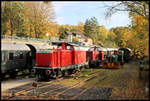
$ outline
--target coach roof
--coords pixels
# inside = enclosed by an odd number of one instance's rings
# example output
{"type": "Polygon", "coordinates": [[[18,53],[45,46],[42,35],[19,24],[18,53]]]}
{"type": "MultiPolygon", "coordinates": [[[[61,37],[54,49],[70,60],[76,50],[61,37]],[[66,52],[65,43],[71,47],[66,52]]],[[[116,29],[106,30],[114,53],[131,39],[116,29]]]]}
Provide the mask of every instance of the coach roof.
{"type": "Polygon", "coordinates": [[[25,44],[19,43],[12,43],[6,42],[2,42],[1,45],[1,50],[28,50],[29,52],[30,48],[25,44]]]}

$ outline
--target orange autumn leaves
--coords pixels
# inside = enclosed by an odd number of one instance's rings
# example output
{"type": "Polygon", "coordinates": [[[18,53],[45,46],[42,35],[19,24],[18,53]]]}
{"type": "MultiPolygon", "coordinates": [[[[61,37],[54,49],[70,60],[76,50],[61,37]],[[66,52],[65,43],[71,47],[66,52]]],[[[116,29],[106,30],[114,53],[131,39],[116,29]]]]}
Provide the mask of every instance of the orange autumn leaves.
{"type": "Polygon", "coordinates": [[[140,49],[141,47],[142,52],[143,50],[144,55],[149,56],[149,42],[148,44],[149,40],[149,23],[148,19],[143,18],[145,17],[139,16],[135,16],[133,20],[135,24],[133,27],[137,34],[138,34],[138,38],[140,38],[136,41],[138,41],[137,46],[139,46],[140,49]]]}

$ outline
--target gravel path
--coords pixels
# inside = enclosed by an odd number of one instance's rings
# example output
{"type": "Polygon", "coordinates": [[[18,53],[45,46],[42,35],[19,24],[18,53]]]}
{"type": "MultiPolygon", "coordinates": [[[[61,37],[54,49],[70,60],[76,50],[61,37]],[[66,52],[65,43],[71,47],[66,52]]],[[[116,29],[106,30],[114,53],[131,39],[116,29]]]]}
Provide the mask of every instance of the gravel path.
{"type": "Polygon", "coordinates": [[[29,83],[33,83],[31,82],[35,81],[35,78],[30,78],[28,79],[24,79],[16,80],[12,80],[2,81],[1,84],[1,90],[2,92],[9,89],[14,88],[18,86],[24,85],[29,83]]]}

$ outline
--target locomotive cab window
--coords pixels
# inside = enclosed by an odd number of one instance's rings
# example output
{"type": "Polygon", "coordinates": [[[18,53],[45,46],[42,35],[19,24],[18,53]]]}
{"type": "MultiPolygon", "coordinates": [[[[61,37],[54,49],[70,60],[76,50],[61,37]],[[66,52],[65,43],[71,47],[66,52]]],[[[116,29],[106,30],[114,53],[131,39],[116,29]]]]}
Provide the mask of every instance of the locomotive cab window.
{"type": "Polygon", "coordinates": [[[66,46],[67,51],[68,50],[72,50],[73,49],[72,46],[66,46]]]}
{"type": "Polygon", "coordinates": [[[90,51],[94,51],[94,48],[90,48],[90,51]]]}
{"type": "Polygon", "coordinates": [[[9,53],[9,60],[13,60],[13,56],[14,54],[13,53],[9,53]]]}
{"type": "Polygon", "coordinates": [[[58,49],[62,49],[62,44],[58,44],[57,47],[58,49]]]}
{"type": "Polygon", "coordinates": [[[58,46],[58,49],[62,49],[62,46],[58,46]]]}
{"type": "Polygon", "coordinates": [[[96,48],[96,51],[99,51],[99,48],[96,48]]]}

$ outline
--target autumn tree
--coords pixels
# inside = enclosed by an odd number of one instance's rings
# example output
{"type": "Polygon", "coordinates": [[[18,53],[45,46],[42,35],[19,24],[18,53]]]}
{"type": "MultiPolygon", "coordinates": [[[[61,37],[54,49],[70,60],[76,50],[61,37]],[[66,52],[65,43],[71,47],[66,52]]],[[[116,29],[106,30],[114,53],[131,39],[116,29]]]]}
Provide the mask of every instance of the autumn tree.
{"type": "MultiPolygon", "coordinates": [[[[133,20],[135,24],[132,26],[132,28],[135,32],[136,30],[136,35],[137,33],[136,37],[138,38],[139,45],[138,43],[138,48],[135,49],[141,52],[146,54],[144,55],[148,55],[147,52],[148,50],[146,49],[149,49],[149,42],[148,44],[149,38],[149,21],[146,19],[140,16],[136,16],[136,18],[135,16],[133,20]]],[[[133,37],[135,37],[134,35],[133,37]]]]}
{"type": "Polygon", "coordinates": [[[117,36],[114,32],[110,31],[109,30],[106,40],[108,40],[114,42],[115,42],[115,40],[117,36]]]}
{"type": "Polygon", "coordinates": [[[108,11],[107,12],[106,17],[110,16],[115,13],[119,11],[127,11],[129,12],[129,16],[131,20],[131,24],[130,26],[132,34],[130,38],[131,39],[125,42],[122,42],[125,44],[129,46],[132,46],[132,49],[137,50],[144,53],[148,56],[149,54],[148,55],[149,46],[148,42],[149,38],[149,1],[121,1],[115,4],[116,5],[106,6],[108,7],[108,11]]]}
{"type": "Polygon", "coordinates": [[[5,35],[8,30],[7,23],[9,20],[8,12],[9,13],[8,11],[10,11],[9,7],[8,9],[8,3],[6,2],[2,2],[1,5],[1,9],[2,7],[1,12],[1,34],[4,35],[5,35]],[[5,12],[5,13],[4,14],[4,12],[5,12]]]}
{"type": "Polygon", "coordinates": [[[99,26],[97,36],[98,40],[101,40],[103,43],[105,41],[107,37],[109,32],[105,27],[106,26],[99,26]]]}
{"type": "Polygon", "coordinates": [[[116,2],[113,4],[109,6],[107,5],[104,6],[107,7],[106,17],[109,17],[115,13],[117,13],[119,11],[128,11],[130,14],[130,18],[132,15],[136,15],[144,17],[145,19],[149,19],[149,1],[121,1],[117,2],[116,4],[116,2]]]}
{"type": "Polygon", "coordinates": [[[17,34],[20,33],[24,33],[25,29],[26,31],[24,24],[25,20],[24,11],[24,6],[22,2],[18,2],[14,1],[13,2],[9,1],[3,1],[2,4],[2,8],[1,6],[2,10],[1,16],[2,18],[1,17],[2,25],[1,23],[2,27],[1,33],[4,35],[9,31],[10,31],[10,35],[12,36],[17,34]]]}
{"type": "Polygon", "coordinates": [[[26,36],[40,38],[44,38],[44,37],[46,33],[50,33],[50,36],[58,36],[53,33],[57,32],[56,33],[57,34],[58,31],[56,29],[56,27],[54,27],[54,31],[53,29],[49,30],[51,27],[55,26],[56,26],[54,22],[55,16],[55,12],[54,14],[52,3],[50,2],[47,3],[43,2],[28,2],[30,1],[25,2],[21,1],[22,2],[16,1],[3,1],[2,4],[2,20],[1,18],[2,23],[2,27],[1,34],[5,35],[7,33],[11,35],[11,36],[15,35],[20,36],[26,36]]]}
{"type": "Polygon", "coordinates": [[[79,20],[77,27],[77,32],[80,32],[84,34],[84,23],[80,21],[79,20]]]}
{"type": "Polygon", "coordinates": [[[39,38],[43,38],[41,37],[45,36],[46,33],[52,33],[50,32],[49,31],[50,25],[54,24],[53,23],[54,17],[55,19],[55,14],[53,10],[53,7],[50,1],[47,5],[47,3],[39,2],[25,2],[26,12],[26,14],[28,17],[29,28],[30,36],[32,35],[33,37],[32,33],[34,33],[34,37],[39,38]]]}

